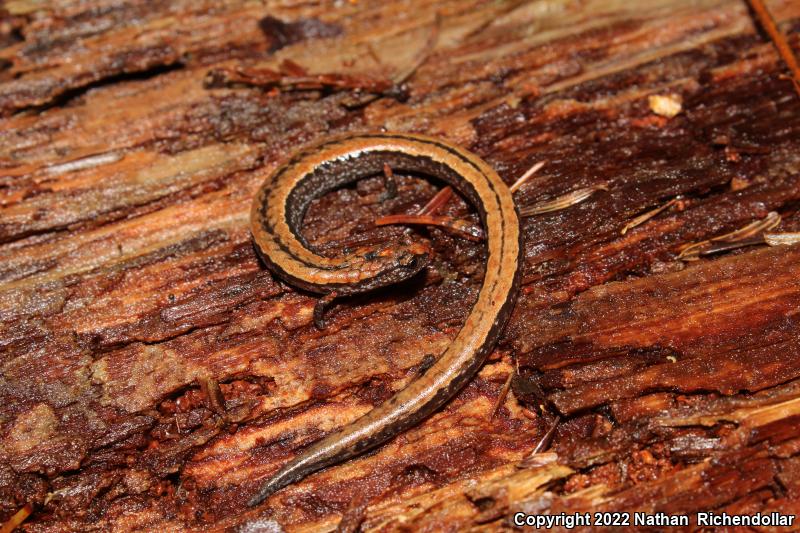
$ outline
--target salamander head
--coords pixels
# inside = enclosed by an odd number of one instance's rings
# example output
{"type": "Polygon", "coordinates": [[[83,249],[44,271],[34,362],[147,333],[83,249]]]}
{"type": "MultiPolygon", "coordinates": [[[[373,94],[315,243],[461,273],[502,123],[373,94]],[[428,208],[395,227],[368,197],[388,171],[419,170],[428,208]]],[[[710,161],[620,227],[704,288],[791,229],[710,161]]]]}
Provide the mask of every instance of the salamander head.
{"type": "Polygon", "coordinates": [[[362,282],[363,287],[358,292],[370,290],[394,284],[411,278],[428,265],[432,257],[432,250],[427,244],[416,242],[404,242],[400,241],[375,247],[356,249],[353,255],[355,258],[353,263],[362,272],[369,272],[370,276],[362,282]]]}

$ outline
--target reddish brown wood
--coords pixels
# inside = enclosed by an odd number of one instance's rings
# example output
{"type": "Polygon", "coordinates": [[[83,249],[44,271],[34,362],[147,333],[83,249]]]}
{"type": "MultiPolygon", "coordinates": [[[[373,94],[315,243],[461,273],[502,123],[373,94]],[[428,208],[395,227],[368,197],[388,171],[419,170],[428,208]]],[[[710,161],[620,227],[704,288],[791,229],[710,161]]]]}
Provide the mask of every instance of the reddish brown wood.
{"type": "MultiPolygon", "coordinates": [[[[295,531],[345,530],[503,530],[514,512],[659,511],[668,513],[800,511],[799,247],[752,246],[686,262],[677,259],[682,246],[732,232],[776,210],[782,217],[778,232],[800,231],[800,101],[771,42],[759,33],[744,0],[621,2],[434,1],[282,2],[42,2],[6,1],[0,28],[0,512],[1,522],[32,503],[25,530],[217,530],[276,526],[295,531]],[[331,134],[384,128],[442,136],[484,156],[510,185],[537,161],[548,163],[515,194],[521,209],[604,183],[607,188],[566,209],[525,219],[524,287],[510,326],[482,372],[444,410],[370,455],[329,469],[279,492],[256,510],[244,505],[262,481],[306,445],[389,397],[448,343],[471,305],[484,269],[482,246],[434,228],[418,233],[435,247],[436,263],[411,284],[333,305],[325,332],[312,327],[313,298],[273,279],[255,257],[248,230],[248,206],[259,183],[296,148],[331,134]],[[422,56],[428,57],[407,80],[407,101],[382,96],[353,109],[350,91],[206,84],[214,69],[279,70],[295,64],[310,76],[334,73],[345,79],[396,80],[422,56]],[[647,98],[655,94],[681,100],[682,110],[671,119],[653,112],[647,98]],[[678,196],[683,199],[623,233],[626,224],[678,196]],[[559,415],[549,453],[529,457],[559,415]],[[438,16],[441,24],[434,49],[422,54],[438,16]],[[495,407],[511,372],[511,392],[495,407]]],[[[306,219],[306,237],[325,254],[413,231],[372,224],[380,216],[417,213],[435,193],[437,184],[398,175],[399,195],[387,201],[379,176],[316,200],[306,219]]],[[[800,47],[800,5],[789,0],[766,3],[792,48],[800,47]]],[[[455,197],[436,214],[480,223],[468,206],[455,197]]]]}

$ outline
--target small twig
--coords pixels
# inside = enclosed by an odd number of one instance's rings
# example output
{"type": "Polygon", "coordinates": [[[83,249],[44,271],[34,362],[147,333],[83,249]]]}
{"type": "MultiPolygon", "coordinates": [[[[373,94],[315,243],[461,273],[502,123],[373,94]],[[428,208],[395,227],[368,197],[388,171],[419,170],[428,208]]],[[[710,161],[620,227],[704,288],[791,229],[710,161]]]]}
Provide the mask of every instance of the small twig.
{"type": "Polygon", "coordinates": [[[31,503],[27,503],[13,515],[4,523],[0,527],[0,533],[11,533],[23,523],[33,511],[33,506],[31,503]]]}
{"type": "Polygon", "coordinates": [[[509,392],[514,374],[513,370],[509,375],[500,391],[499,395],[493,407],[490,417],[490,420],[494,418],[500,407],[504,402],[509,392]]]}
{"type": "Polygon", "coordinates": [[[709,255],[721,252],[733,250],[755,245],[782,246],[794,245],[800,243],[800,233],[766,233],[734,242],[725,242],[713,243],[707,248],[700,251],[698,255],[709,255]]]}
{"type": "Polygon", "coordinates": [[[677,259],[685,261],[695,261],[699,259],[700,252],[703,247],[709,245],[710,241],[706,240],[694,243],[690,243],[681,247],[677,259]]]}
{"type": "Polygon", "coordinates": [[[561,420],[561,416],[558,415],[550,428],[540,440],[536,447],[533,450],[531,455],[542,452],[547,451],[551,443],[556,430],[561,420]]]}
{"type": "Polygon", "coordinates": [[[607,184],[602,184],[576,190],[549,201],[543,202],[524,208],[520,210],[520,216],[525,217],[532,216],[561,210],[584,201],[598,191],[603,190],[608,191],[607,184]]]}
{"type": "Polygon", "coordinates": [[[750,223],[739,229],[711,239],[689,244],[683,247],[678,255],[678,259],[686,261],[698,260],[700,255],[707,255],[735,249],[747,246],[765,244],[764,236],[758,234],[767,232],[780,224],[781,216],[776,212],[769,212],[765,218],[750,223]]]}
{"type": "Polygon", "coordinates": [[[788,67],[791,74],[791,80],[798,95],[800,95],[800,66],[797,59],[783,34],[778,28],[773,18],[768,9],[762,0],[748,0],[751,7],[755,13],[765,31],[767,32],[771,39],[780,56],[788,67]]]}
{"type": "Polygon", "coordinates": [[[547,457],[543,462],[538,459],[547,452],[557,428],[561,420],[560,414],[559,415],[545,434],[541,438],[530,454],[529,454],[520,462],[519,466],[522,468],[526,468],[544,463],[551,462],[558,456],[551,454],[555,457],[547,457]]]}
{"type": "Polygon", "coordinates": [[[649,220],[678,202],[681,198],[681,196],[677,196],[664,204],[656,208],[636,217],[625,225],[621,230],[621,234],[625,235],[629,230],[634,228],[649,220]]]}
{"type": "Polygon", "coordinates": [[[483,230],[479,227],[473,225],[465,220],[442,216],[416,215],[396,214],[398,215],[389,215],[376,219],[374,223],[377,226],[398,224],[429,225],[437,226],[456,234],[461,237],[470,240],[478,242],[484,239],[483,230]]]}
{"type": "Polygon", "coordinates": [[[734,242],[718,242],[710,243],[707,248],[704,248],[697,251],[697,255],[704,256],[739,249],[750,246],[765,244],[763,235],[744,239],[734,242]]]}
{"type": "MultiPolygon", "coordinates": [[[[483,230],[479,227],[470,224],[464,220],[451,217],[437,217],[433,216],[437,211],[446,205],[455,193],[449,185],[439,191],[425,206],[420,209],[416,215],[389,215],[375,219],[375,226],[397,224],[435,225],[450,231],[463,238],[474,241],[481,241],[484,237],[483,230]]],[[[534,164],[509,188],[513,194],[533,175],[545,165],[545,160],[534,164]]],[[[392,172],[386,165],[383,173],[392,172]]]]}
{"type": "MultiPolygon", "coordinates": [[[[432,215],[446,204],[453,196],[454,192],[450,186],[445,186],[416,214],[421,215],[432,215]]],[[[525,182],[546,164],[546,160],[534,164],[513,184],[509,188],[512,193],[516,192],[525,182]]]]}
{"type": "Polygon", "coordinates": [[[432,215],[444,206],[452,198],[454,193],[452,188],[450,186],[446,186],[439,191],[431,199],[418,213],[418,215],[432,215]]]}
{"type": "Polygon", "coordinates": [[[732,232],[711,239],[712,241],[731,242],[736,242],[755,235],[760,232],[764,232],[774,228],[781,223],[781,216],[776,212],[772,211],[763,219],[752,222],[741,228],[732,232]]]}
{"type": "Polygon", "coordinates": [[[531,166],[515,183],[511,185],[509,189],[513,193],[515,192],[537,172],[546,164],[546,161],[540,161],[531,166]]]}

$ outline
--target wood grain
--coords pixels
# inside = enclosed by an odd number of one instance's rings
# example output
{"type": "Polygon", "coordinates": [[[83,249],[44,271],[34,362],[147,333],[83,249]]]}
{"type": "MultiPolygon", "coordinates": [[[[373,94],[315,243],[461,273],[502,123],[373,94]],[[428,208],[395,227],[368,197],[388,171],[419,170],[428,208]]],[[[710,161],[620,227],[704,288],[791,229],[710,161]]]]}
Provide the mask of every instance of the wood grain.
{"type": "MultiPolygon", "coordinates": [[[[333,530],[339,524],[368,531],[501,530],[514,512],[655,511],[800,512],[800,421],[799,250],[795,247],[751,247],[686,263],[677,259],[681,246],[735,230],[776,210],[783,217],[778,232],[800,231],[800,102],[769,39],[758,32],[745,2],[736,0],[564,1],[258,2],[6,1],[0,28],[0,521],[31,502],[35,509],[22,526],[27,531],[101,530],[333,530]],[[248,229],[249,202],[263,178],[297,147],[336,133],[384,128],[445,137],[485,157],[509,184],[537,161],[548,162],[515,196],[521,208],[600,183],[608,187],[578,205],[525,220],[524,289],[504,338],[478,377],[439,413],[370,455],[327,470],[283,490],[253,511],[244,505],[262,481],[304,446],[369,410],[411,380],[428,354],[438,355],[454,335],[476,295],[484,266],[483,247],[435,229],[422,232],[438,253],[424,276],[401,287],[336,304],[322,333],[311,325],[314,298],[273,279],[255,257],[248,229]],[[408,81],[408,100],[380,98],[361,109],[346,109],[347,92],[263,90],[244,86],[208,87],[204,82],[211,68],[277,68],[287,58],[312,72],[388,78],[417,59],[438,12],[442,22],[436,47],[408,81]],[[550,449],[537,466],[518,468],[558,415],[562,416],[550,449]],[[648,95],[679,96],[682,112],[669,119],[651,112],[648,95]],[[630,220],[680,195],[683,200],[622,235],[630,220]],[[492,418],[498,396],[510,372],[517,373],[510,393],[492,418]]],[[[376,216],[417,211],[439,185],[402,175],[398,197],[383,202],[381,179],[366,180],[316,201],[306,219],[305,236],[324,253],[401,235],[403,228],[372,226],[376,216]]],[[[771,0],[767,5],[794,48],[800,47],[800,6],[789,0],[771,0]]],[[[459,199],[443,213],[478,220],[459,199]]]]}

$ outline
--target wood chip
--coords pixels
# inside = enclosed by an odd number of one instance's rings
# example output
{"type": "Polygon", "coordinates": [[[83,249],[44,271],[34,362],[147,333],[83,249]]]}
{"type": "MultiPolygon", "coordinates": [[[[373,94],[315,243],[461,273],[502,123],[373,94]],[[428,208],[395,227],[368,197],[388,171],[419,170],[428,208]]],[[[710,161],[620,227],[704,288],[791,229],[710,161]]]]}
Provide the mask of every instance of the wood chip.
{"type": "Polygon", "coordinates": [[[670,94],[666,95],[652,95],[648,97],[648,103],[652,112],[660,116],[668,118],[672,118],[679,114],[682,110],[682,98],[676,94],[670,94]]]}

